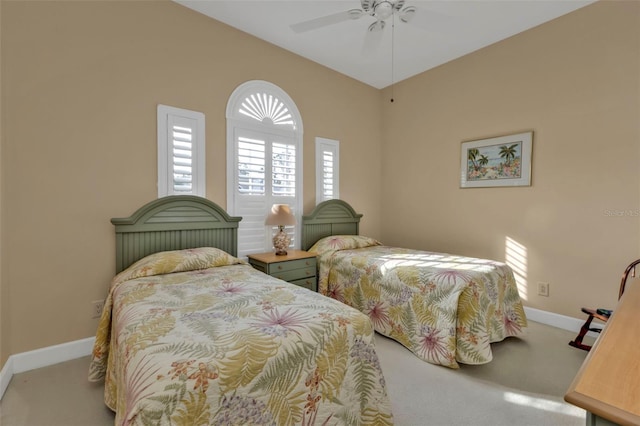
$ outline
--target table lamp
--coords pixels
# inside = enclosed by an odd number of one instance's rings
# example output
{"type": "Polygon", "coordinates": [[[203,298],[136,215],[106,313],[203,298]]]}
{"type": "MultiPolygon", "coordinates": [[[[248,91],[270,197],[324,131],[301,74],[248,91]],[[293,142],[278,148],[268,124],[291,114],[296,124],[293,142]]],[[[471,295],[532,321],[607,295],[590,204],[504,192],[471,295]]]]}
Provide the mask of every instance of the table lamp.
{"type": "Polygon", "coordinates": [[[265,225],[278,226],[279,230],[273,238],[273,247],[274,245],[276,255],[286,255],[290,242],[290,237],[284,230],[285,226],[296,225],[296,220],[290,209],[289,205],[285,204],[274,204],[270,212],[265,221],[265,225]]]}

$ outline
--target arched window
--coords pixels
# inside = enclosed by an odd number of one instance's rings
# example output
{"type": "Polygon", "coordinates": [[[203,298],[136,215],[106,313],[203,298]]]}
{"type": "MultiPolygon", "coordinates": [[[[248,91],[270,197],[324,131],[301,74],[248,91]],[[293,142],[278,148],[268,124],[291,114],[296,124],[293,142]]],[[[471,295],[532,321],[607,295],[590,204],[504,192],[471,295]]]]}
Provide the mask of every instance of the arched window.
{"type": "Polygon", "coordinates": [[[301,117],[293,100],[280,87],[264,81],[249,81],[236,88],[229,98],[226,111],[227,125],[227,209],[231,214],[243,217],[239,227],[238,255],[242,257],[252,253],[268,251],[272,248],[272,236],[276,229],[265,226],[264,221],[273,204],[288,204],[299,223],[286,229],[292,238],[292,247],[299,247],[299,226],[302,210],[302,138],[303,134],[301,117]]]}

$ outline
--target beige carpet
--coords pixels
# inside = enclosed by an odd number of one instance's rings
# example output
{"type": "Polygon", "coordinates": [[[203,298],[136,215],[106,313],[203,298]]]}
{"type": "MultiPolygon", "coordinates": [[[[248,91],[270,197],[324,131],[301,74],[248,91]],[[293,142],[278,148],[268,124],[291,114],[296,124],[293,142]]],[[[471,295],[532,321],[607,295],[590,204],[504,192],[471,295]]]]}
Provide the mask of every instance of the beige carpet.
{"type": "MultiPolygon", "coordinates": [[[[511,338],[493,345],[494,359],[491,363],[480,366],[464,366],[457,371],[425,363],[394,341],[377,335],[378,352],[392,402],[396,424],[400,426],[445,425],[479,426],[483,425],[536,426],[574,425],[581,426],[585,425],[585,412],[564,402],[562,398],[585,357],[586,352],[568,346],[567,342],[574,337],[573,333],[532,322],[525,337],[518,339],[511,338]]],[[[85,357],[56,365],[18,374],[14,376],[0,404],[0,426],[90,426],[113,425],[114,416],[102,403],[102,386],[86,381],[89,358],[85,357]]]]}
{"type": "Polygon", "coordinates": [[[407,350],[401,351],[397,343],[380,335],[376,341],[379,355],[393,406],[396,424],[411,426],[427,425],[494,426],[528,426],[585,425],[585,411],[564,402],[563,397],[587,354],[567,344],[575,335],[567,331],[532,322],[523,338],[510,338],[492,345],[494,360],[488,364],[477,366],[462,365],[459,370],[452,370],[424,363],[407,350]]]}

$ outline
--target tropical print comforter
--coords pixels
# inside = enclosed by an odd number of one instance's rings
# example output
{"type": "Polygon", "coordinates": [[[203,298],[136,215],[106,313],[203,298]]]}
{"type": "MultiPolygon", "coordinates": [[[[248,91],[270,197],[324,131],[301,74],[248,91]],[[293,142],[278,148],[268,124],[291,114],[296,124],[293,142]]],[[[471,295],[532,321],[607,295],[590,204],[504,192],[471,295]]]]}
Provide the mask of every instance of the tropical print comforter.
{"type": "Polygon", "coordinates": [[[492,358],[490,343],[500,341],[507,337],[520,335],[527,322],[512,270],[507,264],[486,260],[386,246],[374,239],[362,236],[334,236],[321,239],[309,251],[318,253],[319,282],[318,291],[357,309],[368,315],[378,332],[399,342],[424,361],[457,369],[460,364],[487,364],[492,358]]]}
{"type": "Polygon", "coordinates": [[[344,304],[261,273],[245,263],[217,249],[200,249],[158,253],[141,260],[114,278],[98,328],[89,375],[91,381],[105,380],[105,403],[116,412],[117,425],[344,425],[384,425],[393,423],[390,403],[374,344],[374,330],[368,317],[344,304]]]}

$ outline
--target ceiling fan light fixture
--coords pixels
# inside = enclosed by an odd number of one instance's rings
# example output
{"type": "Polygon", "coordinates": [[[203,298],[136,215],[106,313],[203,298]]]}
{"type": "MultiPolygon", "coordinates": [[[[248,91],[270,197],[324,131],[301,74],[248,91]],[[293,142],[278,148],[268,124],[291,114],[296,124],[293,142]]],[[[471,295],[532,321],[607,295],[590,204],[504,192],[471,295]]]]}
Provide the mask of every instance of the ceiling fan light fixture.
{"type": "Polygon", "coordinates": [[[377,18],[379,21],[383,21],[388,18],[393,14],[394,9],[394,5],[389,1],[384,0],[374,5],[373,16],[377,18]]]}

